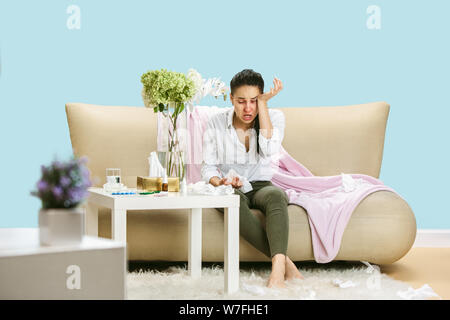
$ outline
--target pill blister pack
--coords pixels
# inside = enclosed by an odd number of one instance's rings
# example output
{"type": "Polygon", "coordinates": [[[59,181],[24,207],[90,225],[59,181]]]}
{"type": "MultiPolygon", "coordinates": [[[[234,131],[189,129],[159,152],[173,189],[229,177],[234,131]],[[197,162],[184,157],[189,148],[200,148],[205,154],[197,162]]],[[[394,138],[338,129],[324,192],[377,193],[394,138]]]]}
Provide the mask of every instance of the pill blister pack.
{"type": "Polygon", "coordinates": [[[110,194],[115,195],[134,195],[138,193],[134,192],[113,192],[110,194]]]}
{"type": "Polygon", "coordinates": [[[153,191],[135,190],[123,190],[125,191],[110,192],[111,195],[149,195],[162,196],[167,195],[168,192],[157,191],[153,191]]]}

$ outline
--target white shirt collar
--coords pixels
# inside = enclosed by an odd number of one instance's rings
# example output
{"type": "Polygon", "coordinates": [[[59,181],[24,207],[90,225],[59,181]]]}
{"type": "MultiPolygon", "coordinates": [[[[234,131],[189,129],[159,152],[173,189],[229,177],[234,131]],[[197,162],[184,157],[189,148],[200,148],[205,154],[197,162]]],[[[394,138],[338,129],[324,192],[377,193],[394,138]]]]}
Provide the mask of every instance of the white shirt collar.
{"type": "Polygon", "coordinates": [[[233,106],[228,112],[227,117],[227,127],[230,128],[231,128],[233,124],[234,108],[233,106]]]}

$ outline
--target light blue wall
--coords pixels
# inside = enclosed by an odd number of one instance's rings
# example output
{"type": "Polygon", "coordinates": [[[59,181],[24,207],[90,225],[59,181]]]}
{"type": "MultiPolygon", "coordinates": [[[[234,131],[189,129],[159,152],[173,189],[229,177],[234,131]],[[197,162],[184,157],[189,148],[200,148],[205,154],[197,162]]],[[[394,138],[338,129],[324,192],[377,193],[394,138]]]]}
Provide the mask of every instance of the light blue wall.
{"type": "MultiPolygon", "coordinates": [[[[269,105],[274,106],[316,106],[356,104],[384,100],[391,104],[383,161],[380,179],[407,199],[416,215],[418,228],[450,229],[449,188],[449,154],[447,138],[450,132],[449,61],[450,1],[296,1],[196,1],[105,1],[57,0],[51,1],[2,1],[0,7],[0,43],[1,65],[0,86],[1,192],[0,227],[36,227],[39,201],[28,194],[39,177],[40,165],[49,163],[55,155],[65,159],[72,154],[64,107],[65,102],[76,101],[97,104],[142,106],[140,76],[146,70],[163,68],[184,72],[193,66],[206,77],[220,76],[227,84],[235,73],[245,68],[252,68],[262,73],[269,85],[274,74],[284,81],[285,88],[269,105]],[[67,28],[67,6],[77,4],[81,11],[81,29],[72,31],[67,28]],[[381,30],[369,30],[365,24],[369,16],[365,10],[371,5],[378,5],[381,10],[381,30]]],[[[200,103],[228,106],[227,102],[207,98],[200,103]]]]}

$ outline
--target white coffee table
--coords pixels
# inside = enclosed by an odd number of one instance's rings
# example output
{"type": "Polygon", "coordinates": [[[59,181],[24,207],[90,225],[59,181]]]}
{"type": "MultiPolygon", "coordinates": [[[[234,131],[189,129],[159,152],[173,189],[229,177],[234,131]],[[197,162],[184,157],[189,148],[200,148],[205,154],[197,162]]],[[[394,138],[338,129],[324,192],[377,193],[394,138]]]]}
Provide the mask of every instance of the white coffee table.
{"type": "Polygon", "coordinates": [[[0,228],[0,300],[5,299],[70,299],[126,299],[126,248],[124,243],[96,237],[84,236],[81,243],[52,246],[44,246],[40,245],[38,228],[0,228]]]}
{"type": "Polygon", "coordinates": [[[127,210],[186,209],[190,209],[189,218],[189,236],[188,269],[190,276],[197,278],[201,276],[202,249],[202,208],[224,208],[224,223],[225,227],[224,236],[225,243],[224,254],[224,290],[228,295],[239,290],[239,210],[240,200],[239,195],[234,194],[217,196],[192,194],[183,195],[178,192],[169,192],[167,196],[159,197],[152,195],[112,195],[104,192],[102,188],[89,188],[89,194],[86,206],[86,233],[93,236],[98,236],[98,207],[105,207],[111,209],[112,239],[126,243],[126,218],[127,210]]]}

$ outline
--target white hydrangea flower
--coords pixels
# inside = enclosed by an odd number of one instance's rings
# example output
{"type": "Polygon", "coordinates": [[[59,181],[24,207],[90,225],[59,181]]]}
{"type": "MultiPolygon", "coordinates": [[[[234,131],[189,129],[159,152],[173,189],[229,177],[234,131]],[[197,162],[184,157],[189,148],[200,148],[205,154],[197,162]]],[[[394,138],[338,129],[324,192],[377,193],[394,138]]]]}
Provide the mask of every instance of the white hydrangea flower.
{"type": "Polygon", "coordinates": [[[150,101],[145,91],[145,88],[142,88],[141,95],[144,102],[144,104],[147,108],[151,108],[152,106],[150,105],[150,101]]]}
{"type": "Polygon", "coordinates": [[[196,71],[197,70],[190,68],[192,69],[189,69],[187,77],[193,81],[195,85],[196,90],[198,91],[201,87],[203,83],[203,79],[200,73],[196,71]]]}

